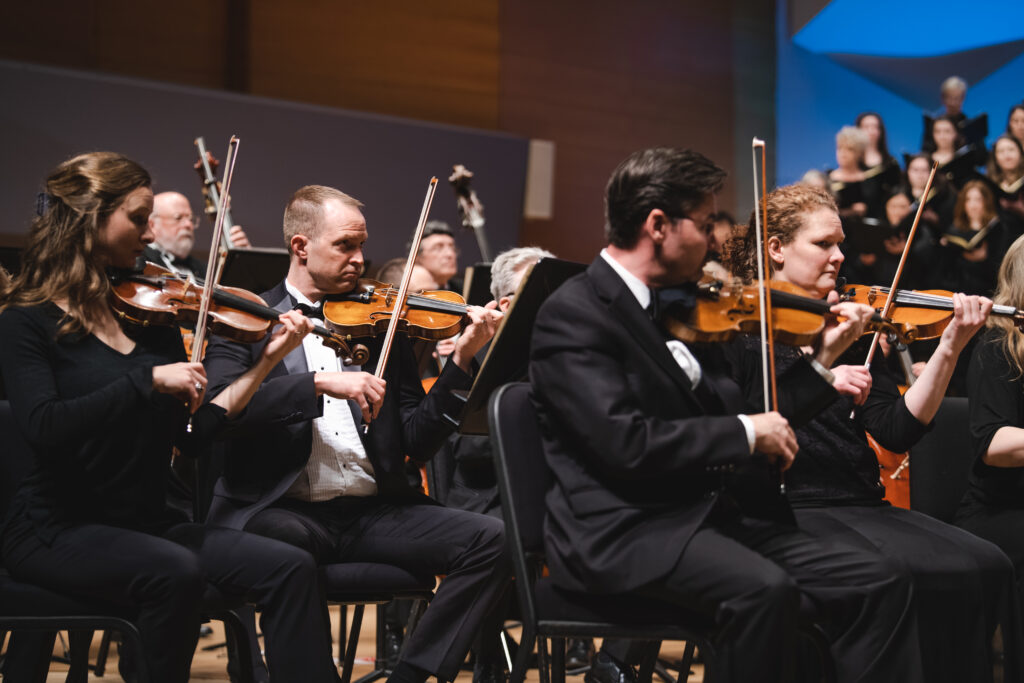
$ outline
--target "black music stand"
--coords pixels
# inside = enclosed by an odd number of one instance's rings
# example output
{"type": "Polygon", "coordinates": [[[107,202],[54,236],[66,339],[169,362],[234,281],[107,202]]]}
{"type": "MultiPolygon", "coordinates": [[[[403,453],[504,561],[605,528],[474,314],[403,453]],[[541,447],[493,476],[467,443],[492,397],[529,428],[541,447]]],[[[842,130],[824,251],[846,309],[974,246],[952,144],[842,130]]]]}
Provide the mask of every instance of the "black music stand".
{"type": "Polygon", "coordinates": [[[20,269],[20,259],[21,247],[5,246],[0,246],[0,267],[2,267],[12,276],[16,275],[20,269]]]}
{"type": "Polygon", "coordinates": [[[534,264],[524,277],[502,324],[491,343],[486,356],[467,398],[459,429],[460,433],[481,435],[489,433],[487,413],[488,399],[493,391],[505,383],[521,380],[526,376],[532,332],[537,313],[544,300],[563,283],[586,269],[586,264],[550,258],[544,258],[534,264]]]}
{"type": "Polygon", "coordinates": [[[463,289],[463,297],[468,305],[483,306],[493,299],[490,291],[491,275],[491,263],[480,262],[466,268],[463,289]]]}
{"type": "Polygon", "coordinates": [[[221,285],[241,288],[259,294],[272,288],[285,278],[289,265],[289,255],[287,250],[282,248],[240,248],[228,250],[223,267],[220,281],[221,285]]]}

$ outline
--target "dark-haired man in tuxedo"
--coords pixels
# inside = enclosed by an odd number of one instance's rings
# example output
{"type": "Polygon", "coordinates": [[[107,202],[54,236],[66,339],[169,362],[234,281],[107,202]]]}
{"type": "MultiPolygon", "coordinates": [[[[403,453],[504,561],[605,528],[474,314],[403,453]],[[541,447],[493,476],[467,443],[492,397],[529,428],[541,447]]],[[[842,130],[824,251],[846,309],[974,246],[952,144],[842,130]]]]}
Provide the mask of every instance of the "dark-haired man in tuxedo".
{"type": "MultiPolygon", "coordinates": [[[[754,414],[745,406],[720,344],[703,348],[668,338],[651,314],[669,288],[687,306],[713,240],[715,198],[726,174],[701,154],[664,147],[636,152],[619,165],[606,186],[606,247],[586,271],[556,290],[540,310],[532,338],[530,378],[543,432],[545,455],[557,482],[547,494],[546,551],[552,578],[561,588],[598,594],[637,593],[703,613],[718,626],[718,654],[712,674],[717,681],[783,681],[795,673],[800,602],[805,598],[829,631],[841,681],[918,680],[919,663],[908,613],[910,578],[878,554],[806,535],[797,529],[773,471],[785,470],[797,455],[793,426],[836,397],[827,368],[860,333],[870,310],[845,304],[833,309],[846,320],[827,327],[817,348],[779,380],[780,412],[754,414]]],[[[605,681],[599,669],[589,680],[605,681]]]]}

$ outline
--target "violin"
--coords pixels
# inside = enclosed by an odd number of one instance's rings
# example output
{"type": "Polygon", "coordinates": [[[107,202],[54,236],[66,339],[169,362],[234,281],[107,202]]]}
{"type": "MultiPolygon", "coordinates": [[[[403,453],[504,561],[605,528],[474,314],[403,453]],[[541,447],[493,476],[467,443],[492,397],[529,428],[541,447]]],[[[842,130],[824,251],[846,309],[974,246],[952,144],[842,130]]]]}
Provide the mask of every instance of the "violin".
{"type": "MultiPolygon", "coordinates": [[[[156,325],[193,326],[198,322],[202,289],[199,285],[153,263],[146,263],[142,271],[119,272],[112,275],[112,306],[115,313],[122,320],[143,326],[156,325]]],[[[207,325],[212,332],[242,343],[254,343],[263,340],[280,316],[280,312],[270,307],[257,295],[241,288],[217,286],[213,290],[207,325]]],[[[349,346],[350,339],[316,324],[311,333],[320,336],[324,344],[341,356],[345,365],[361,365],[369,359],[368,349],[362,345],[349,346]]]]}
{"type": "MultiPolygon", "coordinates": [[[[916,331],[915,337],[909,341],[935,338],[940,336],[954,315],[952,292],[941,290],[901,290],[897,289],[895,295],[889,318],[896,326],[913,327],[916,331]]],[[[844,285],[840,291],[840,300],[866,304],[880,310],[891,290],[889,287],[856,285],[844,285]]],[[[990,315],[1012,318],[1016,327],[1024,332],[1024,310],[1004,305],[994,305],[990,315]]]]}
{"type": "MultiPolygon", "coordinates": [[[[348,338],[370,337],[385,332],[391,320],[393,309],[400,290],[392,285],[369,279],[360,279],[352,292],[340,295],[330,295],[323,302],[324,320],[330,328],[348,338]]],[[[461,332],[468,322],[466,301],[457,293],[443,290],[430,290],[415,294],[409,294],[399,316],[398,329],[411,337],[434,341],[449,338],[461,332]]]]}
{"type": "MultiPolygon", "coordinates": [[[[757,334],[761,318],[758,287],[754,285],[743,285],[738,279],[728,284],[714,280],[698,283],[696,306],[684,316],[674,316],[671,306],[662,317],[662,322],[669,333],[685,342],[717,342],[726,341],[741,333],[757,334]]],[[[812,344],[824,328],[826,316],[830,315],[832,305],[821,299],[811,297],[805,290],[788,282],[770,281],[768,285],[771,308],[771,324],[775,340],[787,345],[804,346],[812,344]]],[[[866,332],[883,331],[894,334],[901,340],[912,341],[916,338],[913,326],[894,324],[876,313],[869,321],[866,332]]]]}

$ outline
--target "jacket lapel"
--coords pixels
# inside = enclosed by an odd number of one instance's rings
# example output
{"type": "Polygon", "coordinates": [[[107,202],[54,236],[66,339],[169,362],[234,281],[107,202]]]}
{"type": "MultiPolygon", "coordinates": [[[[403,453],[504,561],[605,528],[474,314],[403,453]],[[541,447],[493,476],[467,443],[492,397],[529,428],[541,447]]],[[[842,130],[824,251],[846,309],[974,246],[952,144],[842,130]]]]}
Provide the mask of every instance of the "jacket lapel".
{"type": "Polygon", "coordinates": [[[606,302],[613,316],[622,322],[632,336],[636,339],[638,348],[642,349],[686,395],[699,407],[699,403],[694,396],[691,383],[668,349],[658,329],[640,305],[636,298],[619,276],[599,255],[588,268],[587,273],[599,297],[606,302]]]}
{"type": "MultiPolygon", "coordinates": [[[[297,302],[288,292],[283,281],[278,285],[262,295],[269,306],[282,313],[293,309],[297,302]]],[[[299,345],[288,354],[282,361],[289,375],[301,374],[309,371],[303,346],[299,345]]]]}

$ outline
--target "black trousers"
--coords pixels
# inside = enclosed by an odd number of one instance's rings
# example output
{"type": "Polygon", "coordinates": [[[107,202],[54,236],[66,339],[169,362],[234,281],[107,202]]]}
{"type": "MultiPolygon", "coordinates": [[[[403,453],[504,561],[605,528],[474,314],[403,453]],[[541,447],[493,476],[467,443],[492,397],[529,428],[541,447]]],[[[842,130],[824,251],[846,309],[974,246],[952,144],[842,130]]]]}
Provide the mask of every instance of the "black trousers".
{"type": "Polygon", "coordinates": [[[340,498],[316,504],[284,499],[254,516],[245,530],[288,542],[308,551],[321,564],[346,561],[378,562],[403,567],[412,572],[446,575],[414,633],[406,641],[402,660],[436,675],[440,680],[453,680],[483,621],[507,587],[512,566],[505,545],[503,524],[495,518],[429,504],[394,504],[371,498],[340,498]]]}
{"type": "Polygon", "coordinates": [[[136,609],[139,632],[152,681],[172,683],[187,682],[198,635],[202,597],[209,582],[226,594],[244,598],[262,606],[262,626],[266,636],[268,665],[275,678],[288,681],[335,681],[336,675],[328,638],[315,618],[320,602],[316,564],[308,553],[276,541],[240,531],[178,523],[159,536],[101,524],[86,524],[61,531],[49,546],[38,536],[31,522],[16,516],[6,528],[3,540],[4,564],[13,578],[64,593],[136,609]]]}
{"type": "Polygon", "coordinates": [[[969,533],[922,514],[887,505],[851,506],[801,509],[796,511],[799,527],[816,537],[841,540],[852,545],[879,552],[911,574],[914,585],[913,613],[918,626],[919,644],[927,681],[992,681],[991,641],[996,626],[1001,625],[1004,645],[1004,681],[1021,681],[1021,632],[1017,594],[1012,563],[998,547],[969,533]]]}
{"type": "Polygon", "coordinates": [[[1017,579],[1017,587],[1022,613],[1024,615],[1024,509],[998,508],[968,498],[957,511],[955,524],[977,536],[997,545],[1010,559],[1013,564],[1017,579]]]}
{"type": "Polygon", "coordinates": [[[714,619],[720,629],[715,670],[707,675],[717,681],[744,682],[790,681],[796,674],[799,648],[798,629],[802,597],[809,600],[829,633],[840,681],[890,681],[913,682],[922,680],[914,620],[910,617],[911,580],[899,566],[879,554],[826,538],[815,538],[792,526],[743,516],[725,501],[713,512],[704,526],[695,533],[673,571],[667,577],[641,589],[641,593],[706,613],[714,619]]]}

